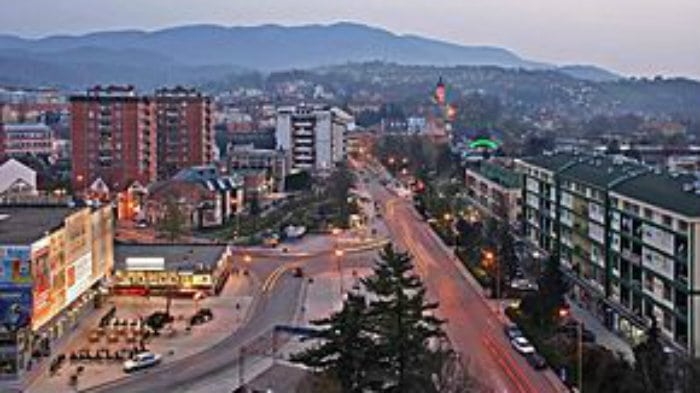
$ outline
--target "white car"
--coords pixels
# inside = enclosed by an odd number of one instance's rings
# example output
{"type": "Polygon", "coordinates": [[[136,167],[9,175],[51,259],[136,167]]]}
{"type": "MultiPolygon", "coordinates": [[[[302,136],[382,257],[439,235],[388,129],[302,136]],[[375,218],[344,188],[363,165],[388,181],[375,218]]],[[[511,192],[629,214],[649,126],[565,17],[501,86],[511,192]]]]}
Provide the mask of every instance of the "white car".
{"type": "Polygon", "coordinates": [[[516,351],[524,355],[535,353],[535,349],[526,338],[521,336],[522,337],[517,337],[511,340],[511,344],[516,351]]]}
{"type": "Polygon", "coordinates": [[[162,355],[150,352],[143,352],[136,355],[134,359],[128,360],[123,364],[123,368],[124,372],[129,372],[137,370],[154,366],[161,362],[162,355]]]}

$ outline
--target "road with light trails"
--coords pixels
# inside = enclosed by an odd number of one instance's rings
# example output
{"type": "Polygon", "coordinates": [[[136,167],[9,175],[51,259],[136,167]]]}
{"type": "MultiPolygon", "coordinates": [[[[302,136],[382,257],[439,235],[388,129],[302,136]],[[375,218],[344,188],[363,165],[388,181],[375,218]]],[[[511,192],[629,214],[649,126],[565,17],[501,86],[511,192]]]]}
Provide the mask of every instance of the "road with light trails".
{"type": "MultiPolygon", "coordinates": [[[[312,256],[296,258],[291,256],[265,257],[255,256],[245,266],[251,273],[262,278],[262,298],[256,303],[251,320],[218,344],[195,355],[175,361],[164,363],[160,366],[142,371],[102,385],[80,390],[84,392],[127,392],[131,393],[178,392],[185,392],[192,383],[199,381],[216,381],[219,377],[238,367],[238,359],[243,346],[279,324],[292,324],[295,318],[301,298],[302,279],[293,276],[292,271],[295,267],[301,267],[306,275],[313,275],[326,271],[335,271],[338,266],[332,250],[312,256]]],[[[377,251],[358,248],[347,250],[341,261],[343,275],[350,275],[353,269],[372,265],[377,251]]]]}
{"type": "Polygon", "coordinates": [[[393,195],[375,181],[372,181],[369,186],[372,195],[384,208],[384,218],[393,239],[399,248],[409,251],[414,257],[415,264],[429,291],[429,296],[441,304],[437,315],[448,320],[445,328],[450,339],[468,361],[472,372],[482,383],[497,393],[555,393],[568,391],[557,379],[551,371],[542,372],[534,370],[523,357],[512,349],[503,332],[503,325],[492,307],[483,297],[479,289],[473,287],[465,278],[454,262],[453,255],[432,232],[429,226],[419,218],[410,201],[393,195]]]}

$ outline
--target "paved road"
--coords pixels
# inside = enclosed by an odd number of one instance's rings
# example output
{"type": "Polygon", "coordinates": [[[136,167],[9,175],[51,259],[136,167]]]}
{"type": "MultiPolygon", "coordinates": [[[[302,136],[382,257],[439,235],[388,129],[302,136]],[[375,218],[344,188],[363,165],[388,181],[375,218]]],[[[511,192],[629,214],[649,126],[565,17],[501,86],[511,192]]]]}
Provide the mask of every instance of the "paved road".
{"type": "MultiPolygon", "coordinates": [[[[186,391],[187,387],[198,381],[214,379],[219,375],[237,368],[241,347],[276,325],[292,323],[299,306],[302,280],[292,276],[291,271],[293,267],[300,266],[310,275],[325,271],[338,269],[337,260],[333,260],[333,251],[314,256],[301,258],[253,257],[248,266],[252,273],[261,278],[266,278],[262,282],[263,296],[256,306],[253,317],[247,324],[217,345],[193,356],[159,366],[104,385],[83,390],[87,392],[115,392],[144,393],[176,391],[186,391]]],[[[347,253],[341,260],[344,275],[351,274],[351,268],[367,266],[372,263],[374,251],[360,251],[347,253]]]]}
{"type": "Polygon", "coordinates": [[[399,247],[407,250],[415,257],[414,261],[419,272],[428,287],[429,295],[440,302],[439,316],[448,320],[446,330],[451,340],[469,361],[473,374],[479,376],[481,382],[497,393],[545,393],[566,391],[551,372],[537,372],[527,363],[525,359],[513,350],[503,333],[501,320],[479,291],[466,280],[455,263],[450,251],[437,239],[428,226],[420,219],[409,201],[391,194],[377,183],[372,183],[370,187],[373,197],[384,205],[384,218],[393,238],[399,247]]]}
{"type": "Polygon", "coordinates": [[[192,381],[200,380],[235,365],[238,358],[241,345],[253,339],[276,324],[288,323],[292,318],[297,308],[297,303],[301,286],[301,280],[290,275],[282,276],[274,289],[258,304],[259,310],[246,325],[217,345],[200,353],[184,359],[163,365],[103,386],[86,390],[90,392],[128,392],[132,393],[145,392],[165,392],[187,384],[192,381]]]}

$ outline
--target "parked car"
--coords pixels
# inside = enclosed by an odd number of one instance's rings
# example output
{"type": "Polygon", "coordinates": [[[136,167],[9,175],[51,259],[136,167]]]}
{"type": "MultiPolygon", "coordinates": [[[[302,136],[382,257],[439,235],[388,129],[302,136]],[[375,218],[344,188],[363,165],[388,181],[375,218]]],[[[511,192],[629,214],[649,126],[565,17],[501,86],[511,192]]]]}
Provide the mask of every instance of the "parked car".
{"type": "Polygon", "coordinates": [[[517,325],[506,325],[504,328],[504,332],[508,338],[510,340],[514,339],[518,337],[522,337],[523,336],[522,332],[517,325]]]}
{"type": "Polygon", "coordinates": [[[535,349],[532,345],[526,338],[521,336],[522,337],[517,337],[511,340],[511,344],[516,351],[524,355],[535,353],[535,349]]]}
{"type": "Polygon", "coordinates": [[[528,362],[531,366],[537,370],[542,370],[546,368],[547,367],[546,360],[541,355],[536,352],[535,352],[526,356],[526,358],[528,362]]]}
{"type": "Polygon", "coordinates": [[[301,267],[295,267],[293,271],[293,276],[296,277],[303,277],[303,271],[301,267]]]}
{"type": "Polygon", "coordinates": [[[191,317],[190,321],[190,325],[194,326],[197,325],[203,324],[213,319],[213,314],[211,310],[207,308],[202,308],[204,309],[201,309],[191,317]]]}
{"type": "Polygon", "coordinates": [[[123,370],[128,373],[137,370],[154,366],[160,363],[162,356],[158,354],[150,352],[143,352],[138,354],[132,359],[125,361],[123,365],[123,370]]]}

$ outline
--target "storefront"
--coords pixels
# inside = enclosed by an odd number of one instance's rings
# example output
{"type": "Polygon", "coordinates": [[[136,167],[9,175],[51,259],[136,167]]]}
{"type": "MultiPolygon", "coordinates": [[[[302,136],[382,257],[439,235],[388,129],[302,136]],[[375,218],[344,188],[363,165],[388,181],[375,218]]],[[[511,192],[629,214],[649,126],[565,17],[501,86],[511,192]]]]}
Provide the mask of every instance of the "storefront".
{"type": "Polygon", "coordinates": [[[205,292],[209,294],[218,294],[228,278],[230,273],[231,263],[231,254],[226,246],[199,246],[195,245],[179,246],[142,245],[136,246],[124,245],[116,247],[116,265],[112,288],[113,294],[130,295],[172,295],[177,294],[189,296],[198,292],[205,292]]]}
{"type": "Polygon", "coordinates": [[[0,224],[4,238],[0,238],[0,247],[0,379],[18,381],[39,362],[50,357],[59,341],[65,337],[95,305],[95,299],[103,279],[113,267],[113,240],[111,208],[107,206],[99,209],[81,208],[76,209],[48,207],[42,208],[10,208],[3,210],[7,217],[0,224]]]}

